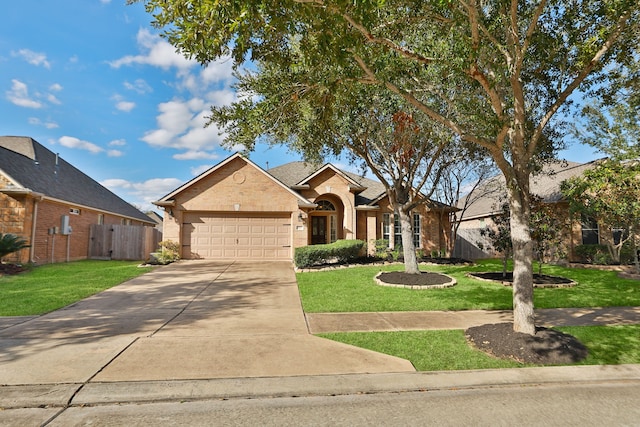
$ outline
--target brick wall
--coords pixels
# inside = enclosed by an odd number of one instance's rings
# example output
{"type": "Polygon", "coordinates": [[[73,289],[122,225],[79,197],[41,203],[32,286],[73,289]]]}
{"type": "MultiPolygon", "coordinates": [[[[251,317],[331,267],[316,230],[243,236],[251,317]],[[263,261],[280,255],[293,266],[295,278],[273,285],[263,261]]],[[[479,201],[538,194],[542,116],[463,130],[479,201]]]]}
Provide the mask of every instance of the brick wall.
{"type": "MultiPolygon", "coordinates": [[[[89,239],[89,228],[91,224],[97,224],[100,212],[64,203],[47,200],[38,201],[32,197],[24,196],[10,196],[0,192],[0,233],[11,233],[16,234],[26,239],[32,247],[7,256],[5,260],[9,262],[15,262],[26,263],[30,261],[30,254],[33,253],[33,261],[39,264],[87,259],[89,239]],[[68,215],[72,232],[69,236],[60,234],[61,220],[63,215],[68,215]],[[36,227],[34,240],[31,241],[33,229],[33,220],[36,214],[36,227]],[[58,227],[58,234],[50,234],[50,229],[58,227]],[[79,214],[70,213],[71,208],[79,209],[79,214]]],[[[103,213],[104,224],[118,224],[122,223],[122,217],[115,215],[103,213]]],[[[141,221],[132,220],[131,225],[144,225],[141,221]]]]}

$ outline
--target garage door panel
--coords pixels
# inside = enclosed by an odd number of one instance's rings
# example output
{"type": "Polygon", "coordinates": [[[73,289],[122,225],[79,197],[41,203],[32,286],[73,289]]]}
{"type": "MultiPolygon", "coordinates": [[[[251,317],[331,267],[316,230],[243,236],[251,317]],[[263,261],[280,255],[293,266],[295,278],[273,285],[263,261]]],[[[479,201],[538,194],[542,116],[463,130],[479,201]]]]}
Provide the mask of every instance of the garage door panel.
{"type": "Polygon", "coordinates": [[[193,258],[240,259],[291,259],[290,246],[291,236],[290,215],[247,215],[243,217],[237,217],[233,214],[225,214],[213,215],[190,213],[185,216],[185,234],[187,231],[187,227],[192,225],[190,235],[191,251],[193,258]]]}

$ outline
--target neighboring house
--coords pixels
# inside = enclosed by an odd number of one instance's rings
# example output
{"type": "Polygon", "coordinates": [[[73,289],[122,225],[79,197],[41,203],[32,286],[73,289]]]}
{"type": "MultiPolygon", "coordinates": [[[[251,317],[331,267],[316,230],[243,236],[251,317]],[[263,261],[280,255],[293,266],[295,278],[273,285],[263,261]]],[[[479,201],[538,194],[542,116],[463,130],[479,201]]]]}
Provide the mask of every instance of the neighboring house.
{"type": "MultiPolygon", "coordinates": [[[[567,226],[563,233],[565,244],[563,249],[569,260],[575,260],[575,246],[583,244],[596,244],[600,242],[597,222],[587,219],[570,217],[568,203],[563,199],[560,189],[561,183],[570,178],[583,175],[584,171],[593,167],[597,160],[584,164],[566,161],[559,161],[546,165],[541,172],[531,177],[530,182],[531,193],[541,198],[544,202],[556,205],[561,217],[566,219],[567,226]]],[[[486,193],[490,195],[482,198],[470,205],[462,215],[454,252],[454,256],[462,257],[468,259],[477,259],[499,256],[494,251],[485,249],[491,246],[490,241],[480,235],[480,230],[494,225],[492,217],[499,213],[501,204],[507,200],[504,176],[500,175],[489,179],[476,190],[481,194],[486,193]]],[[[464,198],[457,206],[464,207],[464,198]]]]}
{"type": "Polygon", "coordinates": [[[149,211],[144,213],[155,223],[154,227],[158,229],[160,231],[162,231],[163,218],[161,215],[154,211],[149,211]]]}
{"type": "MultiPolygon", "coordinates": [[[[182,258],[227,259],[292,259],[295,248],[313,244],[325,244],[341,239],[360,239],[368,243],[368,253],[375,252],[375,239],[389,239],[391,247],[399,242],[400,233],[382,183],[343,171],[330,164],[315,168],[303,162],[292,162],[266,171],[239,154],[235,154],[153,203],[165,209],[163,232],[163,239],[176,241],[182,246],[182,258]]],[[[413,214],[415,245],[427,252],[446,248],[445,238],[449,235],[448,213],[452,208],[432,202],[416,209],[413,214]]]]}
{"type": "Polygon", "coordinates": [[[151,219],[30,137],[0,137],[0,233],[13,233],[25,238],[31,246],[12,256],[7,256],[7,260],[22,262],[32,262],[40,264],[83,259],[87,258],[90,235],[89,231],[92,224],[156,225],[151,219]]]}

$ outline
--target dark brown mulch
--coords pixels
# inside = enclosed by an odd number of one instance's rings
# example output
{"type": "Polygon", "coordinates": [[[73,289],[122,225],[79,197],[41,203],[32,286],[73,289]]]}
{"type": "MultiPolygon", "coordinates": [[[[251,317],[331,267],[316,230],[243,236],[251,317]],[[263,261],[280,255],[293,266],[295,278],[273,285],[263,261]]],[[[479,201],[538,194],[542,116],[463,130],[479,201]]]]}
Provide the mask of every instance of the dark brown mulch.
{"type": "Polygon", "coordinates": [[[12,275],[17,274],[25,270],[26,269],[22,266],[17,264],[10,264],[0,263],[0,276],[3,275],[12,275]]]}
{"type": "Polygon", "coordinates": [[[501,323],[484,325],[467,329],[465,333],[468,341],[477,348],[495,357],[515,360],[521,363],[525,363],[541,365],[554,365],[575,363],[587,357],[588,349],[573,336],[551,329],[536,327],[536,335],[514,332],[512,323],[501,323]]]}
{"type": "MultiPolygon", "coordinates": [[[[533,276],[534,284],[546,285],[561,284],[569,284],[573,282],[571,280],[563,277],[546,275],[542,274],[534,274],[533,276]]],[[[513,272],[507,272],[505,277],[502,272],[481,272],[477,273],[475,272],[473,273],[468,273],[472,276],[477,277],[482,279],[491,280],[502,282],[513,282],[513,272]]]]}
{"type": "Polygon", "coordinates": [[[395,271],[397,272],[386,272],[379,275],[378,279],[385,283],[401,285],[423,286],[444,284],[450,282],[451,278],[438,273],[426,272],[421,272],[421,274],[410,274],[403,272],[395,271]]]}

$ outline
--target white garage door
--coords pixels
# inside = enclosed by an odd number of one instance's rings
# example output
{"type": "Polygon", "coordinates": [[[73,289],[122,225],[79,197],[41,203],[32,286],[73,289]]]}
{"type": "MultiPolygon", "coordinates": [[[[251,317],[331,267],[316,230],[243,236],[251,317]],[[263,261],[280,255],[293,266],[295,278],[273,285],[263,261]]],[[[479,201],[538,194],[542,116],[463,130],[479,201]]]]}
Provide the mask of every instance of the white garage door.
{"type": "Polygon", "coordinates": [[[267,215],[263,214],[239,216],[235,214],[213,214],[192,213],[184,216],[184,242],[190,242],[191,258],[212,259],[257,259],[278,260],[291,258],[291,219],[290,214],[267,215]]]}

